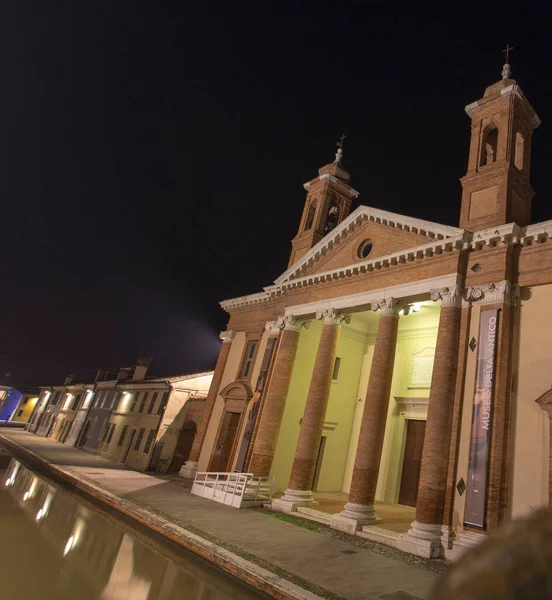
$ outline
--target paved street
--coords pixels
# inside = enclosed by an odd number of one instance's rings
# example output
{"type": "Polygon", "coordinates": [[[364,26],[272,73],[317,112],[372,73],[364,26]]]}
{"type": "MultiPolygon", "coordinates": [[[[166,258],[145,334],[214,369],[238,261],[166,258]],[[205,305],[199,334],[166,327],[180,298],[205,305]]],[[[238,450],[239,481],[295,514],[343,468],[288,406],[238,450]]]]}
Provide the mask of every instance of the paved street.
{"type": "Polygon", "coordinates": [[[123,494],[177,519],[256,556],[301,578],[309,581],[349,600],[365,600],[371,598],[399,599],[426,598],[437,575],[421,568],[373,552],[367,549],[271,517],[256,511],[235,509],[193,496],[182,486],[147,475],[128,470],[113,462],[19,430],[1,430],[0,435],[24,446],[50,463],[62,465],[119,495],[123,494]]]}

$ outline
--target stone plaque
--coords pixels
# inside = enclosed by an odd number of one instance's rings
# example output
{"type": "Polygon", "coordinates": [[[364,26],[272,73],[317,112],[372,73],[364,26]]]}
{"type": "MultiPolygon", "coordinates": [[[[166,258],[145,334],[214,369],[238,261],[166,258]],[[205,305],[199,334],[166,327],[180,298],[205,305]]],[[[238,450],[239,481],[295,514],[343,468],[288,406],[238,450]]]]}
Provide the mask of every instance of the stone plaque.
{"type": "Polygon", "coordinates": [[[435,352],[435,348],[425,348],[420,352],[413,355],[411,378],[410,388],[429,388],[431,385],[431,381],[435,352]]]}

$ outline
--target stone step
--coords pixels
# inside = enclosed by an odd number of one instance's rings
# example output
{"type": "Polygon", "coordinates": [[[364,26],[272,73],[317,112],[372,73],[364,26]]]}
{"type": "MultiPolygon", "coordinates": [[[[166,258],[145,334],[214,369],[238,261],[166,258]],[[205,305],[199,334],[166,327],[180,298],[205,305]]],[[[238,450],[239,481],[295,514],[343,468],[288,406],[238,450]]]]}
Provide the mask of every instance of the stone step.
{"type": "Polygon", "coordinates": [[[385,545],[397,548],[401,535],[400,533],[391,531],[375,526],[363,526],[361,530],[357,531],[356,535],[374,541],[381,543],[385,545]]]}
{"type": "Polygon", "coordinates": [[[320,511],[307,507],[298,507],[297,510],[298,516],[310,520],[324,524],[329,525],[331,520],[331,514],[320,511]]]}

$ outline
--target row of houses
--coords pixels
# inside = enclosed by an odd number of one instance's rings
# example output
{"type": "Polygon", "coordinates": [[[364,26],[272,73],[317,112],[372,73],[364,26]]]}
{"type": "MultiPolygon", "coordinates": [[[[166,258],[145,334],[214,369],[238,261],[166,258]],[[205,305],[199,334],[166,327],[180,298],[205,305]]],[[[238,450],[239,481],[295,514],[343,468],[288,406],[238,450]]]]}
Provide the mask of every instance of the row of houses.
{"type": "Polygon", "coordinates": [[[38,399],[38,393],[32,390],[26,388],[18,387],[6,382],[7,383],[0,383],[0,421],[5,424],[12,422],[22,424],[27,423],[33,411],[38,399]]]}
{"type": "Polygon", "coordinates": [[[147,363],[140,360],[134,369],[122,369],[115,379],[101,379],[106,373],[99,372],[94,383],[74,383],[70,376],[63,385],[41,387],[37,403],[27,426],[28,430],[36,435],[48,437],[69,446],[75,446],[118,462],[140,471],[153,470],[159,472],[177,472],[187,459],[201,418],[205,401],[213,375],[213,371],[165,378],[146,378],[147,363]]]}

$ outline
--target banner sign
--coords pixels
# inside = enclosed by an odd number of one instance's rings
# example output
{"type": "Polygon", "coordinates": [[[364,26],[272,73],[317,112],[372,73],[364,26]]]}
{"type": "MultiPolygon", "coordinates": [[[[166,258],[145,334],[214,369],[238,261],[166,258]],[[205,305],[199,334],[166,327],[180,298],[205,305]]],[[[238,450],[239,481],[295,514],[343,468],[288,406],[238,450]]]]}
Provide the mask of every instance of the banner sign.
{"type": "Polygon", "coordinates": [[[480,314],[480,322],[477,364],[470,444],[467,487],[464,524],[473,527],[484,529],[485,525],[485,513],[489,451],[491,436],[493,388],[494,384],[498,314],[498,310],[482,310],[480,314]]]}
{"type": "Polygon", "coordinates": [[[267,378],[277,338],[269,338],[268,340],[254,394],[253,393],[252,403],[242,442],[236,463],[235,472],[243,472],[248,451],[257,418],[259,412],[267,378]]]}

